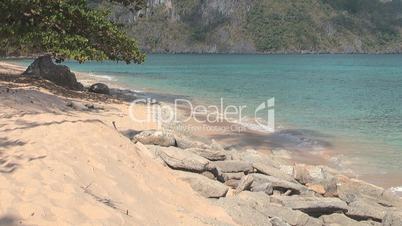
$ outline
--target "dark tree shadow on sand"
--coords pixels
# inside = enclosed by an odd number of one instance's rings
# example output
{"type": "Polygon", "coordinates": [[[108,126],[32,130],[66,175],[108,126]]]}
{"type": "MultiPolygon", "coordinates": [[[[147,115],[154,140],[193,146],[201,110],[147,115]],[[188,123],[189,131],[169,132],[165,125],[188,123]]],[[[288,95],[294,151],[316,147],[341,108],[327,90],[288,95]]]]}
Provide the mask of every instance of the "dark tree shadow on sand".
{"type": "Polygon", "coordinates": [[[4,216],[0,216],[0,226],[9,226],[24,225],[20,223],[18,219],[14,216],[10,215],[2,215],[4,216]]]}

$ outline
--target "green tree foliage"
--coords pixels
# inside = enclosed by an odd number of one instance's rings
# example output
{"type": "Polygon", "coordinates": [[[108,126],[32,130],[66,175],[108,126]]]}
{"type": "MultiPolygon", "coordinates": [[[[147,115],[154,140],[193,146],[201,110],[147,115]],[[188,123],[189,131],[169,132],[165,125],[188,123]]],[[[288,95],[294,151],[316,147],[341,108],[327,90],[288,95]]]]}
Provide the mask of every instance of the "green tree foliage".
{"type": "Polygon", "coordinates": [[[146,7],[146,2],[147,4],[146,0],[109,0],[112,2],[123,4],[125,6],[135,6],[136,10],[138,10],[146,7]]]}
{"type": "MultiPolygon", "coordinates": [[[[42,53],[46,52],[52,54],[55,58],[60,60],[67,59],[72,59],[82,62],[89,60],[104,60],[123,61],[127,63],[142,63],[145,57],[140,51],[135,41],[127,36],[122,27],[108,20],[108,12],[96,10],[88,7],[85,0],[8,0],[0,2],[0,48],[11,52],[42,53]]],[[[136,4],[138,7],[145,2],[142,0],[110,0],[125,5],[136,4]]]]}

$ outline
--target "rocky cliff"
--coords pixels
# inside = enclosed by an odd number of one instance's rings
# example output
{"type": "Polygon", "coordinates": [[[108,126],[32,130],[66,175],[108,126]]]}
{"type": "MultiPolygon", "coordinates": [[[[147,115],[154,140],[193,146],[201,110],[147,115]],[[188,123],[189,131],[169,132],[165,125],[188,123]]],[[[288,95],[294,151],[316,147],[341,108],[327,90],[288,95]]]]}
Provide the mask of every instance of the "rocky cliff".
{"type": "Polygon", "coordinates": [[[112,12],[111,18],[116,21],[127,25],[128,33],[137,39],[144,50],[151,52],[202,52],[213,53],[217,52],[242,53],[258,52],[265,53],[314,52],[358,53],[375,52],[402,52],[401,30],[402,24],[402,5],[401,0],[386,1],[374,0],[331,0],[305,0],[301,1],[287,0],[149,0],[147,9],[137,11],[120,6],[98,1],[98,7],[110,8],[112,12]]]}

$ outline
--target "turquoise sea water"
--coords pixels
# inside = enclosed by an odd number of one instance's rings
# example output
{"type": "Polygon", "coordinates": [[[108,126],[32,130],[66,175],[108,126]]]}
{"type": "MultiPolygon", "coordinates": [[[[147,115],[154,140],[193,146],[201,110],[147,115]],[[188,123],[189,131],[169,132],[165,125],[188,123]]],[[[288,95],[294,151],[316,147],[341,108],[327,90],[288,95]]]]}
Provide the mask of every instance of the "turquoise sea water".
{"type": "MultiPolygon", "coordinates": [[[[251,109],[273,96],[276,101],[275,110],[277,126],[283,129],[289,128],[296,129],[304,136],[312,138],[318,136],[334,149],[338,149],[353,162],[381,173],[391,172],[402,173],[402,55],[182,55],[149,55],[144,65],[128,65],[121,63],[104,62],[102,63],[94,62],[82,64],[67,62],[68,66],[77,71],[110,76],[117,81],[139,90],[144,89],[156,90],[167,93],[185,95],[206,103],[219,103],[221,96],[226,104],[246,105],[251,109]]],[[[245,112],[252,117],[254,111],[245,112]]],[[[30,63],[24,60],[24,64],[30,63]]]]}

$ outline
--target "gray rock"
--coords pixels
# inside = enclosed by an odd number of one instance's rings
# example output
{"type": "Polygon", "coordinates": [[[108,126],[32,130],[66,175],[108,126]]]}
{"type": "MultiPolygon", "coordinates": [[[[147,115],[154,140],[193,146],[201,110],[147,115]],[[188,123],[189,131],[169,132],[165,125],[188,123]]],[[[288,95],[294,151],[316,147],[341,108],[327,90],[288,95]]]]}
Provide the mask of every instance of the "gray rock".
{"type": "Polygon", "coordinates": [[[378,203],[385,205],[397,207],[402,208],[402,198],[392,191],[393,190],[389,188],[389,189],[384,190],[380,198],[380,202],[378,203]]]}
{"type": "Polygon", "coordinates": [[[329,167],[320,165],[314,166],[316,165],[295,164],[293,168],[293,175],[296,180],[303,184],[308,184],[306,183],[315,184],[325,182],[335,178],[336,175],[342,174],[338,171],[329,167]]]}
{"type": "Polygon", "coordinates": [[[350,203],[362,197],[370,197],[374,199],[381,199],[384,189],[380,187],[376,186],[360,180],[355,179],[351,179],[344,176],[338,176],[337,179],[337,193],[339,197],[340,198],[348,203],[350,203]]]}
{"type": "Polygon", "coordinates": [[[265,175],[263,174],[253,173],[252,175],[254,180],[253,183],[252,187],[255,187],[262,184],[267,183],[271,184],[274,190],[280,190],[286,192],[287,190],[291,190],[293,194],[299,194],[303,192],[307,191],[307,188],[302,185],[284,180],[274,177],[265,175]]]}
{"type": "Polygon", "coordinates": [[[279,169],[281,166],[281,161],[280,159],[276,159],[269,155],[262,153],[256,151],[251,149],[249,149],[245,151],[235,151],[231,152],[231,159],[234,160],[244,161],[248,162],[252,164],[257,163],[267,164],[271,166],[279,169]]]}
{"type": "Polygon", "coordinates": [[[175,134],[175,138],[177,147],[181,148],[182,149],[196,148],[205,149],[209,148],[209,146],[201,142],[197,141],[194,140],[187,137],[176,135],[175,134]]]}
{"type": "Polygon", "coordinates": [[[148,131],[143,131],[133,137],[132,139],[133,143],[140,142],[145,145],[149,145],[149,144],[153,145],[157,145],[165,147],[174,146],[176,145],[176,141],[173,135],[168,133],[163,132],[163,131],[150,130],[148,131]]]}
{"type": "Polygon", "coordinates": [[[224,184],[234,189],[235,189],[239,186],[240,180],[232,179],[226,181],[225,182],[224,184]]]}
{"type": "Polygon", "coordinates": [[[217,198],[224,197],[228,191],[228,187],[224,185],[217,181],[209,179],[201,175],[193,173],[185,172],[181,172],[178,174],[181,179],[189,183],[192,188],[201,195],[207,198],[217,198]]]}
{"type": "Polygon", "coordinates": [[[352,218],[360,221],[363,220],[368,220],[372,219],[378,221],[380,221],[385,217],[386,213],[386,208],[374,202],[367,201],[367,200],[360,199],[350,203],[346,215],[352,218]]]}
{"type": "Polygon", "coordinates": [[[362,221],[358,222],[362,225],[360,226],[382,226],[382,223],[370,220],[368,221],[362,221]]]}
{"type": "Polygon", "coordinates": [[[220,144],[214,140],[212,140],[211,145],[210,143],[209,149],[217,151],[225,151],[224,147],[220,144]]]}
{"type": "Polygon", "coordinates": [[[169,166],[174,169],[176,169],[195,172],[201,172],[206,171],[209,161],[206,159],[190,152],[182,151],[184,150],[174,147],[159,147],[159,155],[162,160],[169,166]]]}
{"type": "Polygon", "coordinates": [[[285,164],[281,164],[279,167],[280,170],[286,174],[291,176],[293,177],[294,166],[289,165],[285,164]]]}
{"type": "Polygon", "coordinates": [[[226,159],[226,154],[220,151],[207,149],[197,148],[188,148],[190,149],[186,149],[186,151],[189,151],[203,157],[212,161],[221,161],[226,159]]]}
{"type": "Polygon", "coordinates": [[[271,224],[269,218],[277,217],[283,221],[291,225],[298,226],[321,226],[322,224],[320,220],[313,218],[302,212],[278,205],[280,204],[270,203],[270,199],[265,193],[259,192],[257,193],[245,191],[237,195],[232,197],[228,197],[220,199],[218,203],[234,218],[238,222],[243,225],[242,221],[243,222],[254,221],[254,224],[244,224],[247,225],[266,225],[265,222],[269,222],[271,224]],[[249,212],[250,213],[244,216],[243,211],[249,212]]]}
{"type": "Polygon", "coordinates": [[[338,197],[337,188],[337,180],[334,176],[334,178],[329,178],[325,180],[320,183],[324,188],[325,192],[324,196],[329,197],[338,197]]]}
{"type": "Polygon", "coordinates": [[[264,184],[259,184],[255,186],[251,185],[251,189],[249,189],[253,192],[263,192],[268,195],[272,195],[273,193],[273,189],[272,184],[268,183],[262,183],[264,184]]]}
{"type": "Polygon", "coordinates": [[[292,182],[296,182],[293,177],[285,173],[279,169],[272,166],[271,165],[258,162],[254,162],[256,163],[253,163],[253,167],[259,172],[263,174],[275,177],[288,181],[292,182]]]}
{"type": "Polygon", "coordinates": [[[66,103],[66,106],[78,111],[88,111],[90,110],[85,104],[78,102],[74,101],[70,101],[66,103]]]}
{"type": "Polygon", "coordinates": [[[249,172],[253,172],[253,168],[251,164],[247,162],[241,161],[231,160],[227,160],[229,161],[221,161],[211,162],[210,167],[212,167],[216,168],[222,173],[231,173],[244,172],[248,173],[249,172]]]}
{"type": "MultiPolygon", "coordinates": [[[[248,200],[246,201],[238,197],[238,196],[242,196],[244,192],[235,197],[220,198],[217,202],[217,204],[225,209],[227,213],[231,216],[234,221],[240,225],[245,226],[272,226],[269,216],[260,211],[257,211],[255,208],[252,200],[248,200]]],[[[259,203],[262,203],[265,197],[261,196],[261,200],[257,197],[259,203]]]]}
{"type": "Polygon", "coordinates": [[[388,190],[385,190],[382,188],[357,179],[351,179],[344,176],[337,176],[336,179],[337,183],[336,188],[337,186],[337,193],[340,198],[345,201],[349,203],[356,201],[361,199],[380,204],[383,206],[398,207],[402,207],[402,203],[401,198],[397,196],[388,190]]]}
{"type": "Polygon", "coordinates": [[[385,215],[383,219],[382,224],[384,226],[402,226],[402,211],[388,211],[385,215]]]}
{"type": "Polygon", "coordinates": [[[233,173],[224,173],[218,172],[218,181],[219,179],[222,183],[223,182],[234,179],[235,180],[240,180],[245,174],[243,172],[233,173]]]}
{"type": "Polygon", "coordinates": [[[311,216],[317,217],[323,215],[327,214],[331,214],[335,212],[347,212],[348,208],[347,204],[343,201],[337,198],[310,197],[294,196],[271,196],[271,202],[275,202],[295,210],[299,210],[311,216]]]}
{"type": "Polygon", "coordinates": [[[334,213],[330,215],[324,215],[320,217],[320,218],[324,224],[324,225],[333,226],[369,226],[369,224],[368,223],[356,221],[348,217],[343,214],[338,213],[334,213]]]}
{"type": "Polygon", "coordinates": [[[110,90],[108,86],[106,84],[100,83],[96,83],[90,86],[88,91],[91,92],[96,93],[109,95],[110,94],[110,90]]]}
{"type": "Polygon", "coordinates": [[[238,185],[235,192],[238,193],[239,193],[245,190],[249,190],[251,186],[251,185],[253,182],[253,177],[250,175],[246,175],[244,176],[243,176],[238,185]]]}
{"type": "Polygon", "coordinates": [[[215,180],[216,180],[216,178],[213,173],[212,173],[208,171],[205,171],[200,174],[210,179],[215,180]]]}
{"type": "Polygon", "coordinates": [[[315,183],[318,181],[322,181],[324,178],[324,174],[322,168],[318,166],[313,166],[302,164],[295,164],[294,169],[294,178],[298,181],[303,184],[311,183],[315,183]]]}
{"type": "Polygon", "coordinates": [[[273,204],[270,204],[266,210],[266,214],[272,217],[278,217],[282,219],[287,223],[291,225],[300,226],[318,226],[322,225],[321,221],[315,218],[313,218],[304,213],[300,211],[293,210],[289,208],[284,207],[273,204]]]}
{"type": "Polygon", "coordinates": [[[270,221],[272,225],[273,226],[290,226],[289,224],[285,222],[281,219],[277,217],[273,217],[273,219],[272,217],[270,221]]]}
{"type": "Polygon", "coordinates": [[[57,85],[64,87],[68,89],[82,91],[83,89],[83,85],[77,81],[75,74],[71,72],[67,66],[63,65],[57,65],[53,63],[51,55],[45,55],[37,58],[27,69],[23,74],[24,76],[36,78],[40,78],[48,80],[52,82],[57,85]]]}

